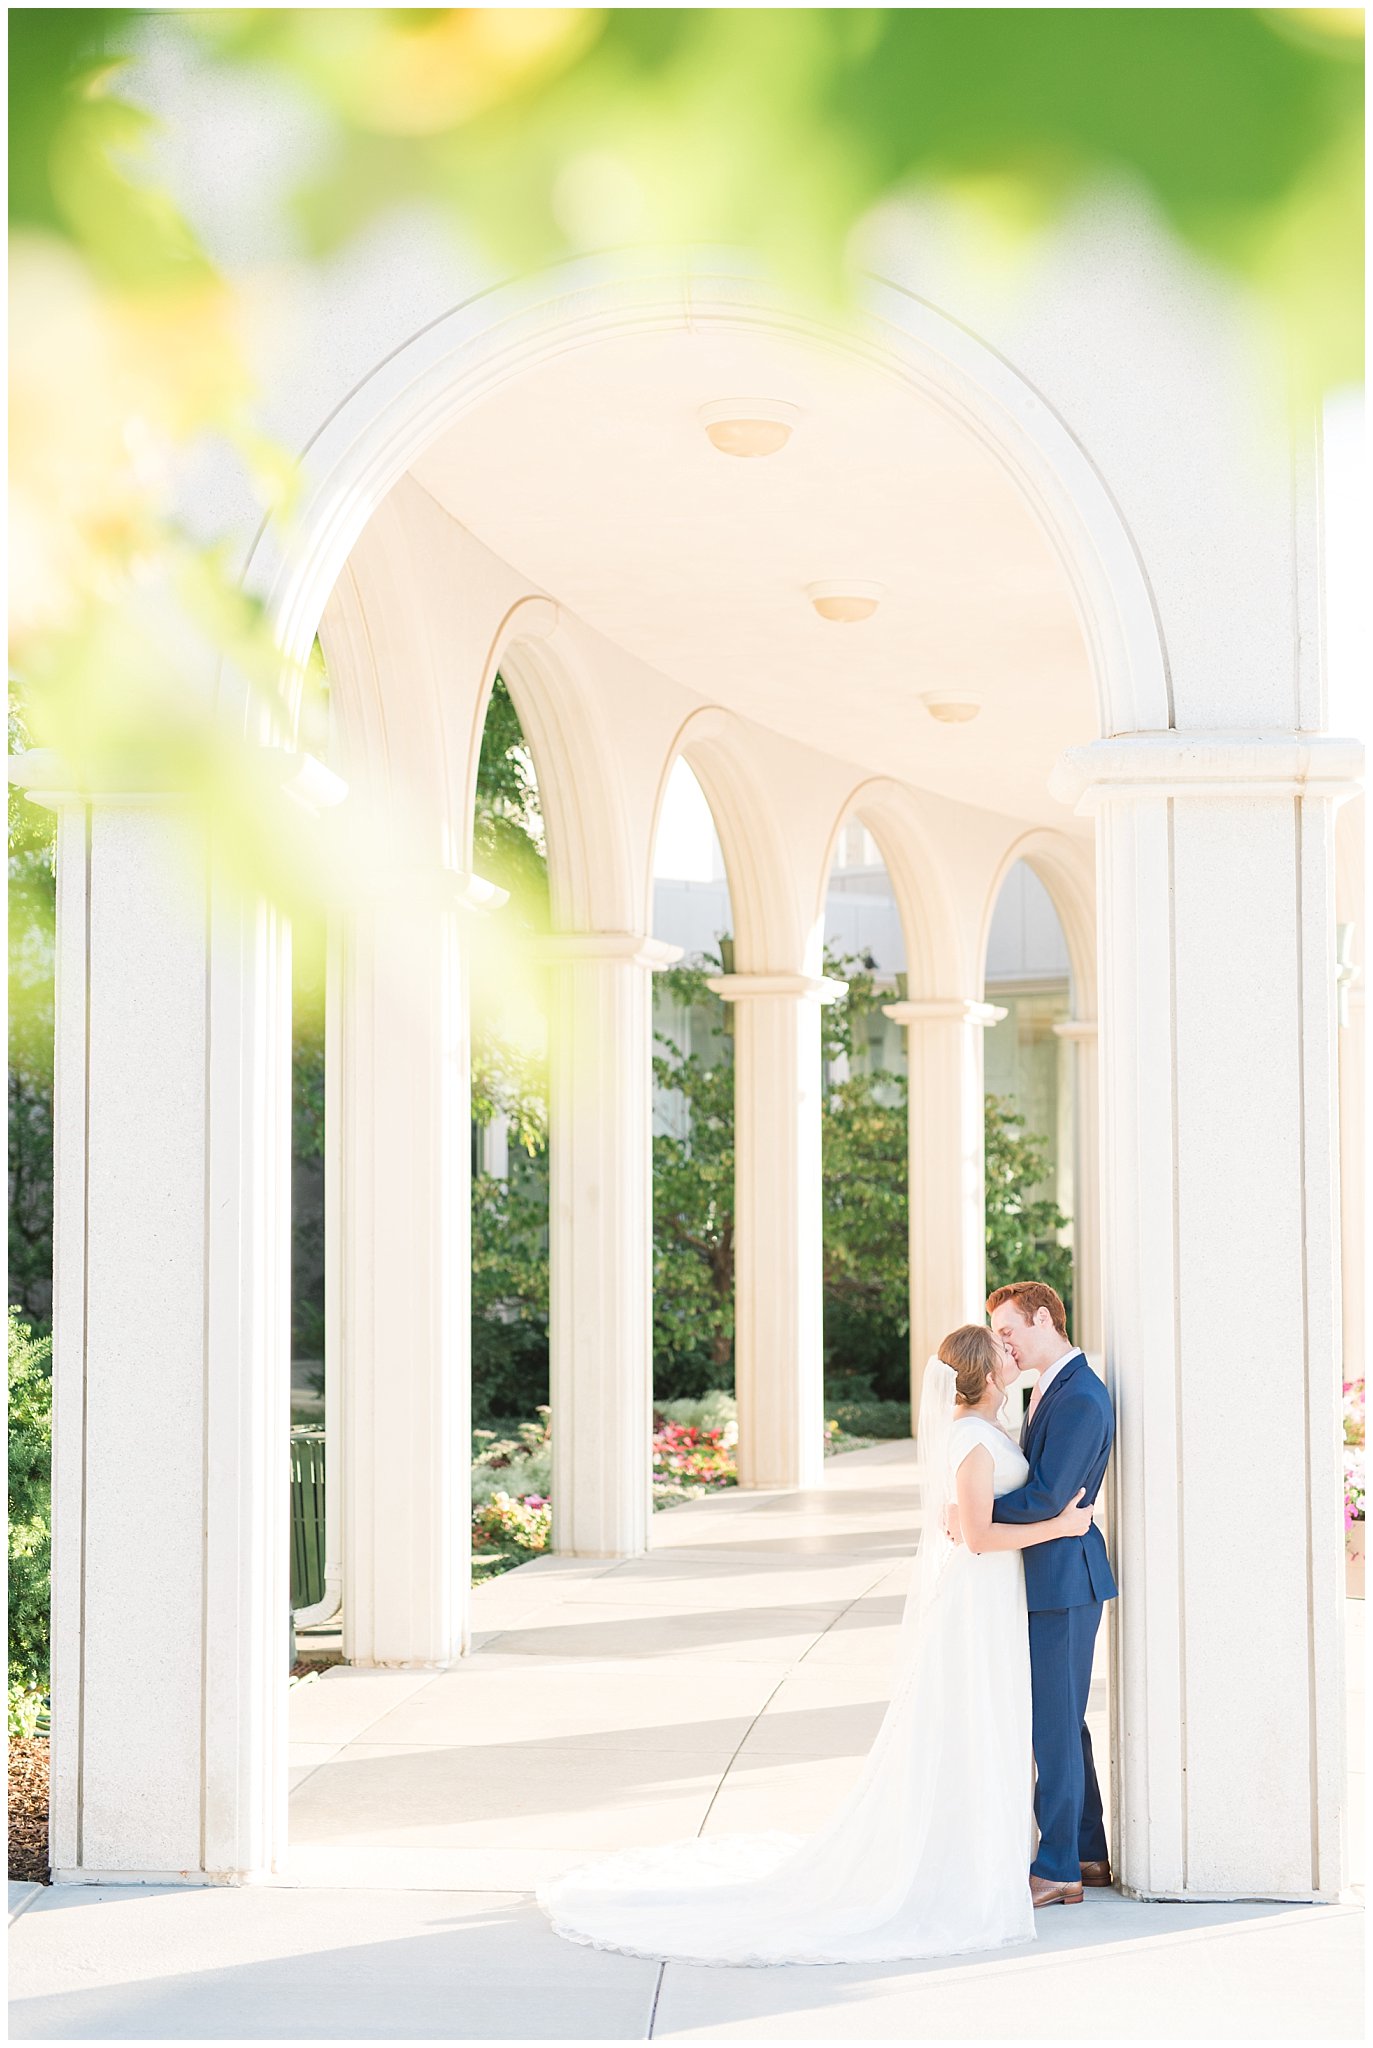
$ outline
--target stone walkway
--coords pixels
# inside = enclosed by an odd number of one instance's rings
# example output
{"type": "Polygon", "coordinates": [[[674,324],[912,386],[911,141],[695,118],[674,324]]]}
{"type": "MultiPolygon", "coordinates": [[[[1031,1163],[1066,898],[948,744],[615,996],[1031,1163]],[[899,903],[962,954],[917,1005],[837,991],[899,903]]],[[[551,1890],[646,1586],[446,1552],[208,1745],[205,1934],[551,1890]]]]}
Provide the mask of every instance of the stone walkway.
{"type": "Polygon", "coordinates": [[[1035,1947],[943,1964],[748,1971],[667,1966],[587,1951],[554,1938],[528,1895],[540,1878],[602,1850],[700,1831],[813,1826],[852,1783],[883,1710],[914,1533],[910,1446],[893,1444],[831,1461],[822,1493],[718,1496],[658,1517],[650,1557],[619,1565],[544,1559],[479,1591],[477,1654],[450,1672],[333,1672],[293,1692],[291,1867],[282,1886],[239,1890],[50,1889],[29,1903],[12,1935],[15,2038],[651,2039],[1350,2038],[1360,2034],[1361,1913],[1356,1907],[1150,1906],[1090,1893],[1083,1908],[1041,1915],[1035,1947]]]}

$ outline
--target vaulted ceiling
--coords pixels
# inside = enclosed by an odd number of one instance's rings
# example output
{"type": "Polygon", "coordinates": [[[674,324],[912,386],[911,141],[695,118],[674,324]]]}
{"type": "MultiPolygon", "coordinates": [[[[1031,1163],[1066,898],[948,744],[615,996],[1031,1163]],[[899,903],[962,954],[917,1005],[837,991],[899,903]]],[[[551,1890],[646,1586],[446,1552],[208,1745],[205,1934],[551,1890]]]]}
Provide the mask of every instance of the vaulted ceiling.
{"type": "Polygon", "coordinates": [[[857,767],[1040,823],[1070,823],[1045,782],[1061,751],[1096,734],[1091,673],[1065,575],[1040,527],[996,455],[936,402],[875,366],[801,336],[710,327],[626,334],[558,354],[473,408],[415,463],[416,479],[481,541],[609,639],[692,690],[857,767]],[[769,457],[740,459],[716,452],[698,419],[703,404],[740,397],[789,401],[801,414],[786,448],[769,457]],[[875,616],[854,625],[822,621],[806,596],[809,583],[851,578],[885,587],[875,616]],[[969,724],[939,724],[924,707],[923,694],[972,695],[982,708],[969,724]]]}

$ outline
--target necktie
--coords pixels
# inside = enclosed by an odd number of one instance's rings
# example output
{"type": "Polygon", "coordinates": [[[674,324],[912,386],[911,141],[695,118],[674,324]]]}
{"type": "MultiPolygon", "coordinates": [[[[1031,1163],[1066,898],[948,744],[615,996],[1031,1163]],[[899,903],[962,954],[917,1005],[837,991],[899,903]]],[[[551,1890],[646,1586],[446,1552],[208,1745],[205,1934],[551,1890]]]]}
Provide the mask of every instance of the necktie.
{"type": "Polygon", "coordinates": [[[1033,1418],[1040,1400],[1043,1384],[1042,1374],[1036,1381],[1032,1391],[1027,1411],[1027,1423],[1033,1418]]]}

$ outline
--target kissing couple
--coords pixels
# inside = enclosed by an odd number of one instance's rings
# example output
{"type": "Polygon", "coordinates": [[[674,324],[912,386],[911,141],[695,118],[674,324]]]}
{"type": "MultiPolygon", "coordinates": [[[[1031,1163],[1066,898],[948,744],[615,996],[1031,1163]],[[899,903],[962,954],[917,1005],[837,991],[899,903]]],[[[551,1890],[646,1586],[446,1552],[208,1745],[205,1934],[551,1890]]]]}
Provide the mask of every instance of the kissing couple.
{"type": "Polygon", "coordinates": [[[1111,1884],[1101,1799],[1085,1716],[1101,1607],[1117,1590],[1093,1511],[1115,1435],[1108,1391],[1069,1336],[1061,1297],[1043,1282],[998,1287],[988,1298],[989,1325],[967,1324],[946,1337],[925,1370],[917,1439],[923,1477],[922,1532],[902,1619],[893,1697],[854,1790],[817,1833],[704,1836],[597,1859],[543,1885],[537,1898],[558,1933],[577,1943],[649,1958],[727,1966],[903,1961],[976,1952],[1034,1940],[1037,1908],[1081,1902],[1084,1887],[1111,1884]],[[1018,1445],[1001,1421],[1007,1391],[1026,1372],[1037,1377],[1018,1445]]]}

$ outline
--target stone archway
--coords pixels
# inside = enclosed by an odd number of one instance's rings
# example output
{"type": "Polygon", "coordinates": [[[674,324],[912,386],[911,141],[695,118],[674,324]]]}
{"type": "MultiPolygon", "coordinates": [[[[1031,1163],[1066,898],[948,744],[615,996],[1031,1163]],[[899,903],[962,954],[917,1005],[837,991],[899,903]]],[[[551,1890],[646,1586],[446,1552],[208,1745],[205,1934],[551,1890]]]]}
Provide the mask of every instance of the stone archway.
{"type": "MultiPolygon", "coordinates": [[[[1211,732],[1182,714],[1213,699],[1196,679],[1197,640],[1167,662],[1148,577],[1114,497],[1071,431],[1026,379],[953,321],[898,288],[875,284],[856,331],[809,330],[935,398],[1003,464],[1057,551],[1089,647],[1100,737],[1066,761],[1060,794],[1096,814],[1100,887],[1105,1353],[1121,1421],[1114,1540],[1126,1593],[1117,1634],[1120,1872],[1129,1890],[1161,1896],[1329,1897],[1339,1887],[1340,1718],[1333,1350],[1332,810],[1357,773],[1357,755],[1291,712],[1291,728],[1211,732]],[[1233,1503],[1216,1484],[1216,1443],[1232,1468],[1263,1474],[1271,1507],[1267,1553],[1236,1558],[1233,1503]],[[1250,1396],[1238,1406],[1230,1368],[1235,1298],[1265,1303],[1246,1356],[1250,1396]],[[1236,1682],[1265,1709],[1236,1713],[1236,1682]]],[[[91,1331],[111,1369],[92,1404],[58,1414],[63,1546],[54,1577],[57,1631],[82,1649],[54,1675],[70,1748],[54,1753],[56,1874],[88,1882],[103,1871],[226,1882],[271,1873],[284,1847],[281,1519],[272,1476],[283,1468],[288,1095],[282,938],[265,906],[217,888],[191,906],[166,891],[166,807],[136,792],[102,800],[49,787],[62,813],[59,1197],[64,1225],[58,1344],[83,1392],[91,1331]],[[122,1644],[157,1638],[166,1588],[132,1593],[121,1577],[113,1470],[126,1479],[177,1471],[168,1538],[196,1563],[175,1578],[178,1626],[193,1644],[150,1715],[119,1680],[122,1644]],[[144,1254],[176,1265],[154,1346],[143,1343],[145,1303],[118,1284],[117,1253],[132,1231],[144,1254]],[[144,1414],[148,1358],[177,1394],[133,1441],[119,1396],[144,1414]],[[140,978],[154,973],[173,1001],[162,1036],[144,1031],[140,978]],[[190,1188],[177,1233],[129,1188],[190,1188]],[[130,1076],[158,1084],[158,1108],[115,1130],[130,1076]],[[127,1723],[139,1733],[123,1750],[79,1731],[127,1723]],[[163,909],[154,956],[139,944],[148,901],[163,909]],[[174,1371],[187,1355],[198,1362],[192,1395],[174,1371]],[[116,1136],[122,1174],[101,1179],[116,1136]]],[[[494,292],[443,317],[383,364],[332,413],[304,451],[297,523],[265,531],[246,569],[289,658],[305,655],[353,548],[416,456],[445,424],[546,354],[630,330],[709,321],[763,330],[797,324],[756,282],[684,261],[624,277],[606,262],[494,292]]],[[[566,954],[619,1018],[594,1059],[644,1004],[645,934],[631,927],[566,954]]],[[[456,1546],[445,1538],[443,1564],[412,1595],[441,1649],[461,1626],[456,1546]]],[[[643,1218],[638,1135],[620,1123],[603,1162],[622,1218],[643,1218]]],[[[455,1516],[438,1461],[406,1505],[420,1554],[455,1516]]],[[[424,1063],[431,1077],[450,1061],[454,972],[436,974],[424,1063]]],[[[454,642],[479,669],[511,597],[492,588],[489,618],[451,614],[454,642]]],[[[434,864],[459,884],[440,918],[450,936],[466,894],[451,816],[434,864]]],[[[388,729],[419,753],[426,726],[401,696],[386,703],[388,729]]],[[[451,1471],[459,1419],[450,1405],[437,1432],[451,1471]]],[[[629,1511],[607,1547],[634,1542],[629,1511]]],[[[614,1310],[641,1331],[637,1298],[614,1310]]],[[[439,1289],[447,1331],[461,1317],[439,1289]]],[[[418,697],[441,714],[428,676],[418,697]]]]}

